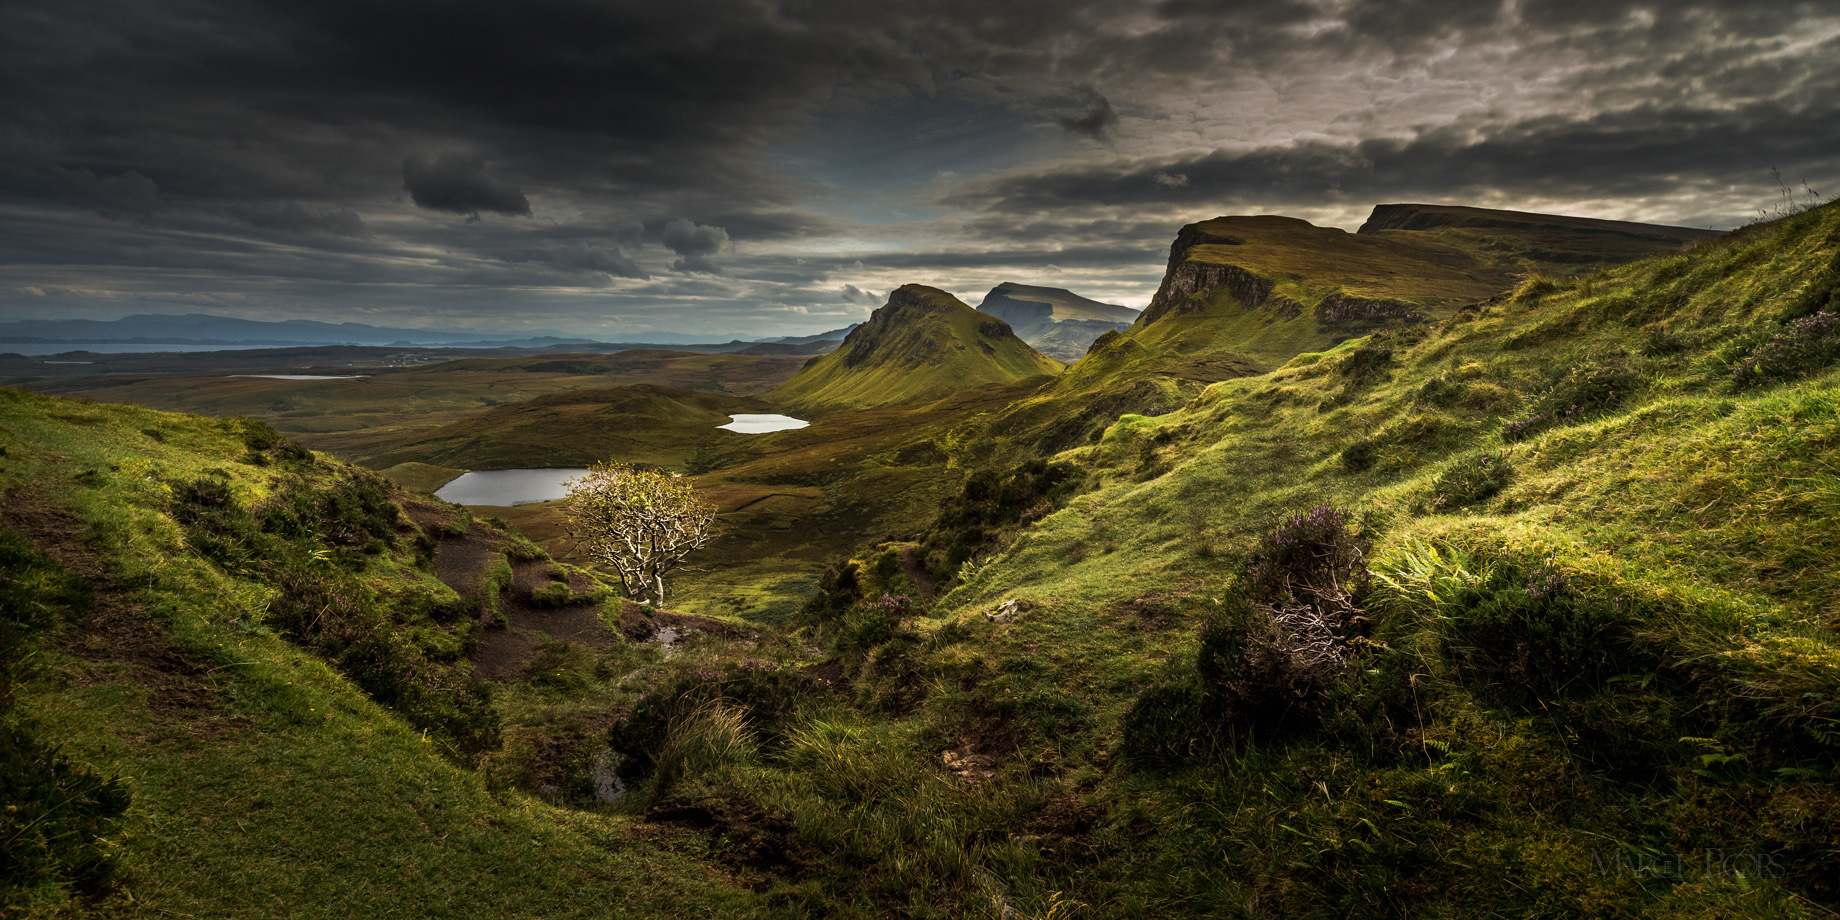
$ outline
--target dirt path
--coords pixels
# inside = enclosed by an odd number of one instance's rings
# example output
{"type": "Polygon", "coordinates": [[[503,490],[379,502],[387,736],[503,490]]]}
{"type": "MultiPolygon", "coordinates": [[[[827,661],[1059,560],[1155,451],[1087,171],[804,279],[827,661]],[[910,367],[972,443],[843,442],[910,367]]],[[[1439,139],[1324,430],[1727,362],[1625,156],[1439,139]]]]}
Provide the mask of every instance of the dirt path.
{"type": "MultiPolygon", "coordinates": [[[[523,677],[546,637],[604,651],[613,645],[613,635],[601,618],[599,604],[591,601],[571,604],[561,607],[539,607],[530,601],[533,593],[551,584],[554,564],[545,559],[514,563],[512,587],[499,597],[499,608],[505,616],[506,627],[496,628],[484,623],[473,659],[479,675],[489,680],[502,681],[523,677]]],[[[571,584],[571,590],[578,592],[587,588],[587,584],[571,584]]]]}
{"type": "Polygon", "coordinates": [[[150,691],[149,709],[160,734],[197,738],[220,735],[239,726],[241,721],[220,713],[217,696],[223,689],[209,664],[175,646],[164,626],[153,619],[116,580],[103,560],[83,539],[84,525],[71,512],[33,492],[17,489],[7,493],[0,509],[0,525],[21,534],[68,571],[91,584],[93,594],[87,618],[57,631],[52,641],[61,650],[92,665],[79,680],[94,684],[124,677],[150,691]]]}

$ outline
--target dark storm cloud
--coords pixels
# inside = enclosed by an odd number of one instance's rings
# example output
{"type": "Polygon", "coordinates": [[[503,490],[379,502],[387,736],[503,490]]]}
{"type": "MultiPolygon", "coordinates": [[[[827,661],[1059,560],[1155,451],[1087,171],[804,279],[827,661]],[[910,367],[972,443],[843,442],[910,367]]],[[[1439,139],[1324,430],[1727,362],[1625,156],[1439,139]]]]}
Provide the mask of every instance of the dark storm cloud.
{"type": "Polygon", "coordinates": [[[661,239],[664,246],[680,256],[671,266],[675,271],[711,274],[723,274],[711,259],[729,243],[729,235],[724,227],[699,225],[688,219],[678,219],[670,222],[664,227],[661,239]]]}
{"type": "Polygon", "coordinates": [[[520,188],[487,175],[483,158],[450,152],[439,156],[411,155],[403,159],[403,186],[417,206],[428,209],[467,215],[474,219],[483,211],[501,214],[530,216],[530,204],[520,188]]]}
{"type": "Polygon", "coordinates": [[[633,259],[624,255],[618,247],[588,243],[578,243],[552,249],[525,253],[522,259],[514,260],[544,263],[571,270],[602,273],[617,277],[635,279],[648,279],[652,276],[633,259]]]}
{"type": "Polygon", "coordinates": [[[1181,222],[1240,208],[1349,207],[1402,199],[1675,200],[1662,213],[1733,216],[1715,190],[1766,181],[1769,166],[1828,185],[1833,166],[1840,46],[1810,47],[1835,3],[1615,0],[923,0],[899,5],[836,0],[710,0],[697,4],[604,0],[317,0],[9,0],[0,17],[0,286],[261,300],[275,290],[330,309],[480,302],[485,322],[521,303],[542,310],[732,310],[767,302],[820,309],[902,272],[949,284],[951,275],[1053,265],[1137,282],[1181,222]],[[468,224],[430,214],[526,216],[468,224]],[[868,139],[865,112],[889,117],[868,139]]]}
{"type": "Polygon", "coordinates": [[[1205,206],[1280,200],[1312,205],[1347,199],[1369,203],[1406,197],[1442,201],[1501,190],[1557,198],[1636,197],[1691,191],[1694,184],[1721,185],[1755,183],[1775,163],[1792,164],[1790,173],[1836,169],[1832,156],[1840,141],[1840,84],[1816,106],[1792,109],[1772,101],[1728,110],[1642,108],[1579,120],[1550,116],[1499,127],[1479,136],[1465,126],[1426,130],[1409,139],[1375,139],[1349,144],[1310,142],[1242,151],[1217,151],[1196,157],[1120,167],[1096,167],[1014,176],[966,190],[960,202],[980,203],[994,214],[1031,216],[1046,212],[1161,202],[1205,206]],[[1757,146],[1758,137],[1769,137],[1768,162],[1757,146]]]}
{"type": "Polygon", "coordinates": [[[1105,139],[1118,123],[1118,119],[1108,99],[1088,83],[1075,88],[1084,108],[1078,115],[1057,115],[1054,120],[1067,132],[1100,140],[1105,139]]]}

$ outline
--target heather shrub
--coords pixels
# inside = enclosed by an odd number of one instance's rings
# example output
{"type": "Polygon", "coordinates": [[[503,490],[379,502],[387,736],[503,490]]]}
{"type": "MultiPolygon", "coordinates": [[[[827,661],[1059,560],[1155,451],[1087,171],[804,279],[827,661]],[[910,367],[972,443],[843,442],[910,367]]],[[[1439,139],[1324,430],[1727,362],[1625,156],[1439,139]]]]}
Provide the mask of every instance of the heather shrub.
{"type": "Polygon", "coordinates": [[[1458,677],[1503,702],[1524,707],[1537,707],[1544,701],[1594,692],[1613,676],[1651,668],[1633,645],[1632,618],[1617,602],[1586,598],[1561,571],[1549,563],[1526,571],[1514,565],[1496,565],[1476,584],[1461,591],[1454,600],[1451,613],[1439,619],[1442,646],[1458,677]]]}
{"type": "Polygon", "coordinates": [[[1263,539],[1246,572],[1244,582],[1252,602],[1275,607],[1309,605],[1339,626],[1345,624],[1354,611],[1353,597],[1366,591],[1368,577],[1364,561],[1370,543],[1351,528],[1348,514],[1325,504],[1309,511],[1283,518],[1263,539]]]}
{"type": "MultiPolygon", "coordinates": [[[[1228,596],[1202,627],[1196,665],[1200,696],[1197,707],[1230,733],[1243,728],[1257,735],[1315,723],[1321,714],[1320,697],[1336,680],[1353,651],[1363,643],[1357,600],[1367,589],[1369,576],[1364,561],[1369,542],[1356,533],[1345,513],[1325,505],[1282,519],[1266,534],[1243,574],[1239,590],[1228,596]]],[[[1126,730],[1151,760],[1167,759],[1178,748],[1193,747],[1165,724],[1186,708],[1176,691],[1165,688],[1142,700],[1144,712],[1127,720],[1126,730]]]]}
{"type": "Polygon", "coordinates": [[[1079,485],[1081,470],[1069,463],[1052,463],[1037,457],[1009,469],[979,469],[969,476],[957,494],[942,502],[930,531],[922,539],[916,555],[925,561],[930,574],[942,584],[954,576],[967,560],[983,556],[1001,547],[1015,530],[1051,512],[1079,485]],[[935,554],[941,558],[943,565],[933,565],[935,554]]]}
{"type": "Polygon", "coordinates": [[[1734,380],[1742,389],[1764,386],[1812,375],[1840,361],[1840,314],[1823,311],[1791,321],[1779,332],[1757,345],[1730,369],[1734,380]]]}

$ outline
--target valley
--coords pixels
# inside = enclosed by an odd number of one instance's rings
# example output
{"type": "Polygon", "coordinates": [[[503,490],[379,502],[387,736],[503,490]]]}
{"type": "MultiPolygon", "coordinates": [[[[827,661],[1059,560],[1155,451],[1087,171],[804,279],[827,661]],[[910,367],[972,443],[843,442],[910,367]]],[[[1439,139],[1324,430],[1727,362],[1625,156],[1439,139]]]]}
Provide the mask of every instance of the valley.
{"type": "Polygon", "coordinates": [[[773,343],[718,353],[657,349],[527,354],[335,347],[181,356],[0,357],[0,532],[8,621],[0,712],[44,760],[64,750],[90,793],[66,806],[74,829],[6,890],[24,916],[283,915],[254,874],[282,887],[288,916],[345,916],[383,904],[406,916],[1090,917],[1475,916],[1821,917],[1840,909],[1840,478],[1840,205],[1815,207],[1727,233],[1474,208],[1384,204],[1356,234],[1275,215],[1207,219],[1177,230],[1162,285],[1142,313],[1040,285],[1000,284],[977,310],[941,288],[909,283],[840,340],[773,343]],[[637,604],[577,554],[556,501],[452,504],[435,496],[467,473],[578,468],[609,459],[681,473],[716,510],[716,538],[675,572],[662,610],[637,604]],[[1667,875],[1642,868],[1713,850],[1737,860],[1667,875]],[[807,423],[762,432],[726,427],[760,415],[807,423]]]}

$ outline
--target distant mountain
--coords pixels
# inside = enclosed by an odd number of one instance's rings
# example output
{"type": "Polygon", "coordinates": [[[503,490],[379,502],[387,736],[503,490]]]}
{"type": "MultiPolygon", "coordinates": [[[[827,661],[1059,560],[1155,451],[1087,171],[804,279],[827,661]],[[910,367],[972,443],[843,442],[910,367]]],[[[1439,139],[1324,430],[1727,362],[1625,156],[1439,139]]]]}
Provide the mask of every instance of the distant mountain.
{"type": "Polygon", "coordinates": [[[1032,350],[1000,319],[976,311],[943,290],[911,283],[891,293],[888,302],[847,336],[841,348],[812,360],[792,379],[769,394],[769,398],[803,410],[857,408],[941,398],[959,390],[1060,373],[1063,365],[1032,350]]]}
{"type": "Polygon", "coordinates": [[[1064,289],[1034,286],[1005,282],[991,289],[977,310],[1004,320],[1020,338],[1044,355],[1068,363],[1078,360],[1100,336],[1109,331],[1122,331],[1130,327],[1140,315],[1138,310],[1091,300],[1064,289]]]}
{"type": "Polygon", "coordinates": [[[825,341],[841,341],[860,324],[852,324],[845,327],[807,336],[791,336],[759,340],[764,343],[774,343],[796,345],[802,345],[825,341]]]}
{"type": "Polygon", "coordinates": [[[819,340],[804,343],[770,342],[757,343],[733,353],[752,356],[785,356],[818,355],[829,353],[841,345],[841,340],[819,340]]]}
{"type": "Polygon", "coordinates": [[[549,330],[533,330],[520,332],[382,327],[358,323],[327,323],[308,320],[262,321],[203,314],[139,314],[108,321],[81,319],[0,321],[0,342],[108,344],[272,345],[434,345],[445,344],[538,346],[560,344],[588,343],[596,340],[549,330]]]}

